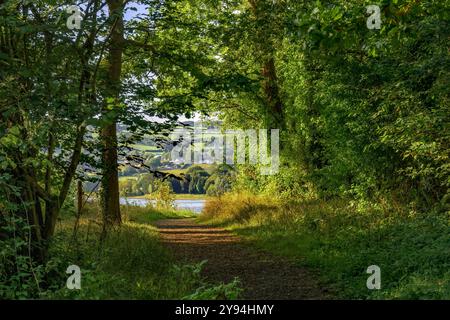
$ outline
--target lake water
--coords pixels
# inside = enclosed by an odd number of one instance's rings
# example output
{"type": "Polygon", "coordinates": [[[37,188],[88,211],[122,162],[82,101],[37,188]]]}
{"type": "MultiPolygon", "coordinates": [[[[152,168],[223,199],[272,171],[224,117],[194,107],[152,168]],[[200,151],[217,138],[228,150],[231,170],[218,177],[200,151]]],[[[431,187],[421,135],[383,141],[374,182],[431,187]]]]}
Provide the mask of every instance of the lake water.
{"type": "MultiPolygon", "coordinates": [[[[174,204],[176,209],[183,210],[189,210],[194,212],[199,213],[203,210],[206,200],[200,199],[196,200],[174,200],[174,204]]],[[[150,203],[155,203],[153,202],[155,201],[146,199],[128,198],[120,198],[120,202],[123,206],[124,205],[145,206],[150,203]]]]}

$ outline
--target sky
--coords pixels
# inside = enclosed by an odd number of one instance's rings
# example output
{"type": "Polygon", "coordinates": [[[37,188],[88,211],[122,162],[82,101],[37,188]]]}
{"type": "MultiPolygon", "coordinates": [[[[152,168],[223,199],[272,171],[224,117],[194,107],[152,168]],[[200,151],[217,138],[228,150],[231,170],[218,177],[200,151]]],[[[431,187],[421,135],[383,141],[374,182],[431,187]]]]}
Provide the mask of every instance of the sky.
{"type": "Polygon", "coordinates": [[[140,4],[132,1],[125,7],[128,8],[134,7],[138,10],[136,11],[130,10],[126,10],[126,12],[124,16],[124,19],[127,21],[131,20],[140,14],[144,14],[147,13],[147,6],[142,4],[140,4]]]}

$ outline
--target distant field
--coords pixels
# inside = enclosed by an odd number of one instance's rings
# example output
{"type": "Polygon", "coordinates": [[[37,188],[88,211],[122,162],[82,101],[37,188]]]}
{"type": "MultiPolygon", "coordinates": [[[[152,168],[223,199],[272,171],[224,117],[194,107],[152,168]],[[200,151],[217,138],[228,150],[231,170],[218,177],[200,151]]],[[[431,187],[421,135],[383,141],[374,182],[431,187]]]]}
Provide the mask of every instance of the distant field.
{"type": "MultiPolygon", "coordinates": [[[[161,170],[161,172],[170,173],[179,176],[182,174],[186,174],[187,169],[172,169],[168,170],[161,170]]],[[[136,180],[137,180],[140,174],[142,174],[143,173],[139,173],[134,175],[128,176],[123,176],[119,177],[119,181],[136,180]]],[[[210,174],[211,174],[214,169],[215,166],[210,164],[199,164],[194,166],[199,166],[201,167],[210,174]]]]}
{"type": "MultiPolygon", "coordinates": [[[[213,170],[215,166],[216,165],[208,164],[196,164],[191,166],[197,166],[201,167],[210,174],[213,170]]],[[[177,174],[184,173],[184,175],[189,168],[185,169],[179,169],[167,170],[163,170],[163,172],[168,172],[173,174],[177,174]]]]}
{"type": "Polygon", "coordinates": [[[136,180],[138,179],[138,175],[134,175],[132,176],[123,176],[119,177],[119,182],[121,182],[131,180],[136,180]]]}
{"type": "Polygon", "coordinates": [[[162,172],[173,174],[177,176],[180,176],[182,174],[186,174],[187,169],[173,169],[171,170],[162,170],[162,172]]]}
{"type": "MultiPolygon", "coordinates": [[[[186,172],[189,168],[185,169],[176,169],[166,170],[162,170],[162,172],[170,173],[178,176],[182,174],[186,174],[186,172]]],[[[210,174],[211,174],[215,166],[210,164],[197,164],[192,166],[197,166],[201,167],[210,174]]]]}
{"type": "Polygon", "coordinates": [[[140,151],[144,151],[159,152],[163,153],[163,150],[155,146],[150,146],[142,144],[135,144],[131,146],[133,147],[133,148],[140,151]]]}

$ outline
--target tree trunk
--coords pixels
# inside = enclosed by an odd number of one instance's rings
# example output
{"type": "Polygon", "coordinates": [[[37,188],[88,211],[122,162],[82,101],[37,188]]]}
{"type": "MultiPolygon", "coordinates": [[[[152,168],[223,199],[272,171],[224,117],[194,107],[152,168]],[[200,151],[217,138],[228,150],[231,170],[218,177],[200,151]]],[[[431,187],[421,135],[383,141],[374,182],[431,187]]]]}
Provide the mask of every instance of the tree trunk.
{"type": "Polygon", "coordinates": [[[280,97],[279,90],[278,82],[274,58],[271,58],[267,61],[266,61],[263,67],[262,74],[264,78],[263,85],[264,92],[268,107],[268,110],[272,117],[271,118],[269,124],[270,129],[280,129],[284,127],[283,103],[280,97]]]}
{"type": "Polygon", "coordinates": [[[261,27],[255,32],[255,51],[255,56],[262,57],[261,62],[261,73],[263,80],[261,84],[266,104],[266,113],[267,117],[266,124],[269,129],[284,129],[283,103],[280,94],[279,86],[274,56],[275,56],[275,50],[274,45],[270,39],[271,33],[277,30],[276,25],[277,22],[273,20],[270,10],[274,10],[271,3],[259,0],[248,0],[254,18],[261,27]]]}
{"type": "Polygon", "coordinates": [[[77,215],[80,216],[81,216],[81,212],[83,207],[83,184],[81,180],[80,179],[77,183],[77,215]]]}
{"type": "Polygon", "coordinates": [[[308,166],[310,172],[323,168],[325,166],[324,147],[322,144],[322,134],[317,123],[320,116],[319,104],[316,101],[316,83],[320,78],[321,72],[317,67],[311,56],[306,56],[305,75],[305,87],[304,89],[306,93],[306,121],[305,125],[309,133],[309,139],[305,141],[307,161],[306,165],[308,166]]]}
{"type": "Polygon", "coordinates": [[[123,33],[123,0],[107,0],[110,17],[112,17],[113,25],[111,33],[109,49],[109,63],[106,87],[106,99],[104,111],[105,119],[109,119],[101,131],[101,135],[103,150],[102,158],[103,162],[102,191],[102,209],[105,229],[112,225],[117,225],[121,224],[121,218],[119,200],[118,174],[117,131],[117,118],[116,114],[120,100],[120,81],[122,69],[122,60],[124,36],[123,33]]]}

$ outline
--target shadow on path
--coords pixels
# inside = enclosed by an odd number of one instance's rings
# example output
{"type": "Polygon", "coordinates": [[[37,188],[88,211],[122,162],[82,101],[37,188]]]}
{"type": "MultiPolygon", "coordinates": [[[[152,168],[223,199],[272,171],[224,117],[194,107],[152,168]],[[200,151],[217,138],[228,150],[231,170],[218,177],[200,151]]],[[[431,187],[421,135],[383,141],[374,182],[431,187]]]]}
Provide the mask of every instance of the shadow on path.
{"type": "Polygon", "coordinates": [[[204,260],[208,260],[203,269],[203,274],[211,282],[218,283],[222,282],[227,283],[238,277],[244,290],[241,298],[248,299],[325,299],[330,297],[326,288],[320,288],[317,282],[309,271],[290,262],[242,243],[240,238],[221,228],[199,225],[192,219],[171,219],[158,221],[154,224],[158,227],[163,243],[167,245],[177,259],[184,262],[196,263],[204,260]]]}

